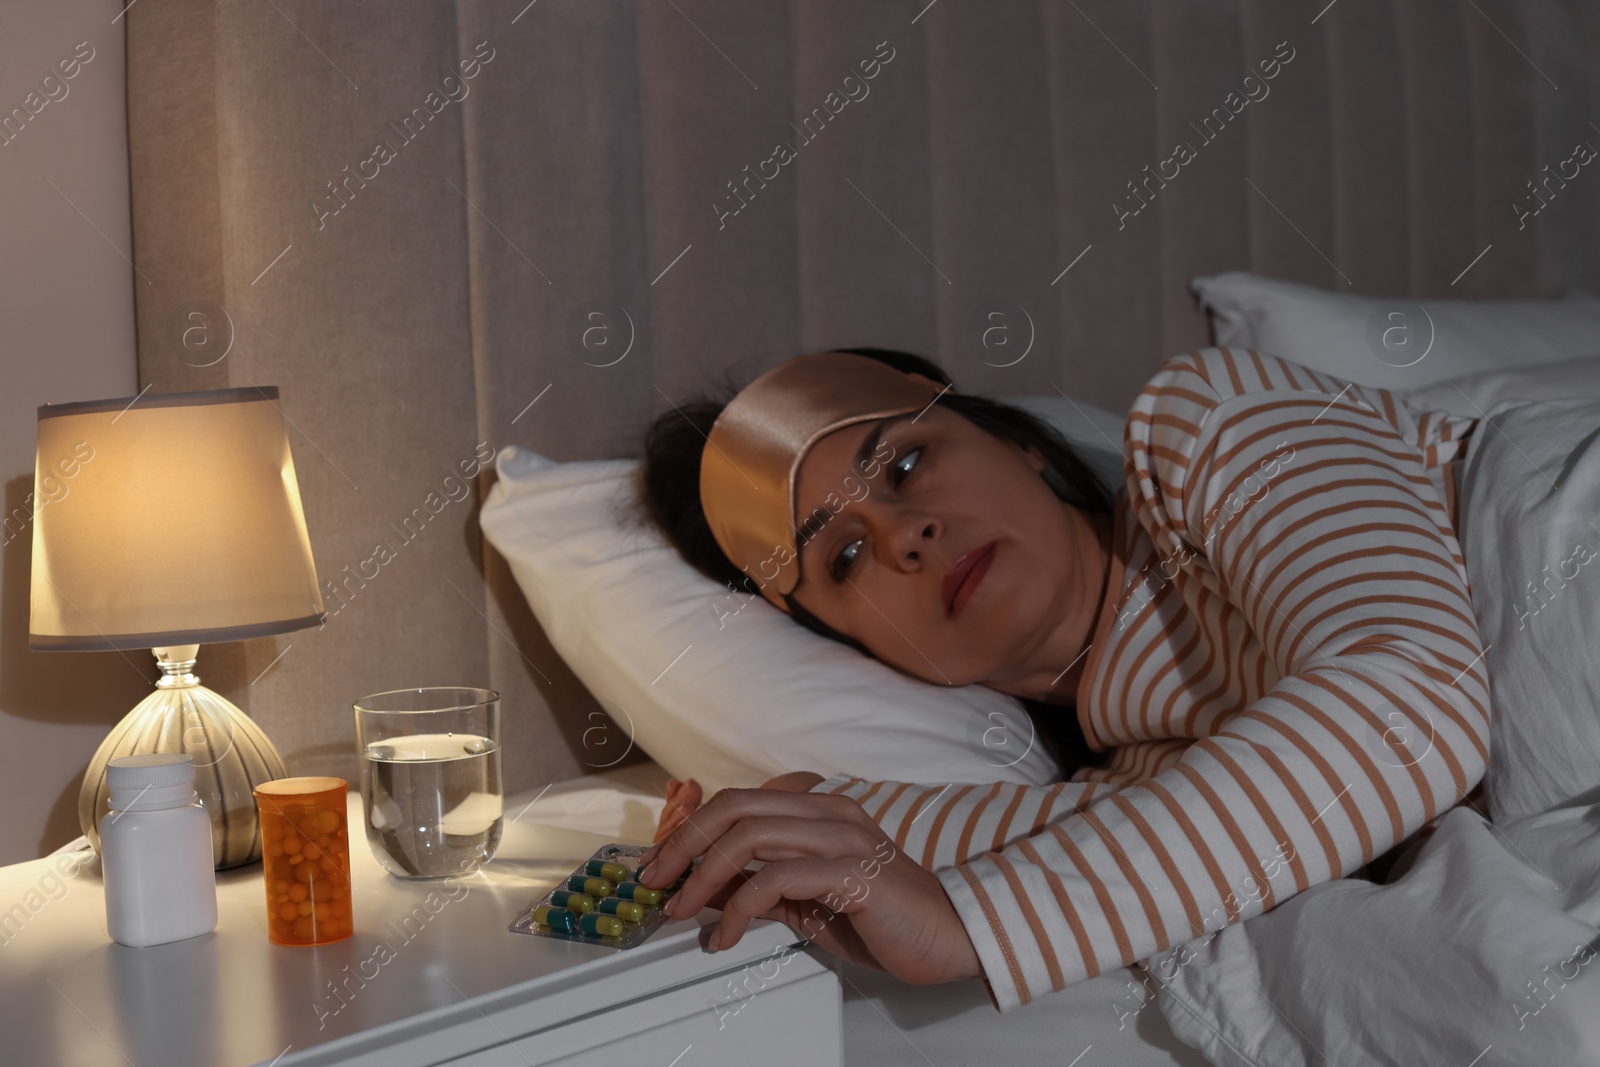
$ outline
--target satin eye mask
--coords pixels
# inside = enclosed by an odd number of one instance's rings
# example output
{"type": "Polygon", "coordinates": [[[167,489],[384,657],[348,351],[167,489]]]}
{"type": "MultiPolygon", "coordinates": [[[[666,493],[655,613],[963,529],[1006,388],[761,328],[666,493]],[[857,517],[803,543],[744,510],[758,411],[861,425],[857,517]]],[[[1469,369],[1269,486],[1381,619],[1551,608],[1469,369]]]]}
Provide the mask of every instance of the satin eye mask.
{"type": "Polygon", "coordinates": [[[763,596],[786,613],[790,610],[785,598],[800,581],[795,490],[800,463],[811,446],[828,434],[851,424],[924,410],[946,389],[928,380],[908,375],[874,359],[843,352],[821,352],[798,356],[767,371],[741,390],[714,421],[702,454],[699,491],[703,509],[714,538],[731,561],[755,580],[763,596]]]}

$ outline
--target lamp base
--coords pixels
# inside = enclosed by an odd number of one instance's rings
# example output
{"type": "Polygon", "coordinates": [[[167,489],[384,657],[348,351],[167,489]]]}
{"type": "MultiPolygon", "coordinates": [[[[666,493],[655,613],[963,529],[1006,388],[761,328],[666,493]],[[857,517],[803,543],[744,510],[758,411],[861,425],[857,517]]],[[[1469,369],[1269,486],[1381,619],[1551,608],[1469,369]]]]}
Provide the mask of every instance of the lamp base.
{"type": "Polygon", "coordinates": [[[262,854],[254,787],[262,782],[288,777],[286,765],[267,735],[233,703],[202,685],[192,671],[198,646],[188,645],[153,649],[163,672],[155,691],[138,704],[108,735],[92,758],[79,793],[79,823],[98,855],[100,848],[98,824],[110,807],[105,768],[112,759],[135,754],[173,753],[190,755],[196,769],[195,792],[211,818],[214,867],[222,869],[256,862],[262,854]]]}

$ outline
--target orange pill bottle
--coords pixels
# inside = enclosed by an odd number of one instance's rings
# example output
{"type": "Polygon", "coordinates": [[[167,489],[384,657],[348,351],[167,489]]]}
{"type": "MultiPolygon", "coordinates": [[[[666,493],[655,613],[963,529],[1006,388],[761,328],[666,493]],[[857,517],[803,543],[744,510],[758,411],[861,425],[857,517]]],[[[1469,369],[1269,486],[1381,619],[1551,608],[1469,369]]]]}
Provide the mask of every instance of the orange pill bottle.
{"type": "Polygon", "coordinates": [[[353,934],[347,811],[348,782],[338,777],[294,777],[265,782],[254,789],[260,820],[269,940],[281,945],[316,945],[340,940],[353,934]]]}

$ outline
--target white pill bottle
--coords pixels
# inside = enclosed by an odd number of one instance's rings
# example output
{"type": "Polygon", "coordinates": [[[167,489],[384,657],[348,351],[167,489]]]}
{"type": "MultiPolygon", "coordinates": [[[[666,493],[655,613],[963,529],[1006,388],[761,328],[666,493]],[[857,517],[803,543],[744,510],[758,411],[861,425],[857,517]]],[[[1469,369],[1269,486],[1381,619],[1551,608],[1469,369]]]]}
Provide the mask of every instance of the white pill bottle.
{"type": "Polygon", "coordinates": [[[194,789],[195,770],[188,754],[150,754],[122,757],[108,763],[109,812],[100,821],[100,841],[108,934],[115,941],[128,947],[146,947],[195,937],[212,931],[218,922],[210,820],[194,789]]]}

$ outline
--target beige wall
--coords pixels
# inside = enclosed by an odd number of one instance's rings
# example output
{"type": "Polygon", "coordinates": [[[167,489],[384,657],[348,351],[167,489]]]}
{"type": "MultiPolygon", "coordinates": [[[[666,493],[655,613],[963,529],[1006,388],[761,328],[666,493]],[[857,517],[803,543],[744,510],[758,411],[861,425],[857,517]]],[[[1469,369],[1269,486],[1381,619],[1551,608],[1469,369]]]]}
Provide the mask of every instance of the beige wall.
{"type": "Polygon", "coordinates": [[[99,740],[148,688],[155,672],[148,654],[31,653],[26,649],[36,408],[41,404],[135,393],[133,284],[142,284],[125,257],[131,255],[125,100],[124,24],[117,3],[12,3],[0,14],[0,116],[39,107],[25,124],[0,130],[0,285],[0,478],[5,510],[0,549],[0,795],[8,816],[0,822],[0,864],[37,857],[77,836],[76,793],[84,769],[99,740]],[[60,79],[56,64],[85,42],[80,54],[93,57],[69,80],[60,79]]]}

